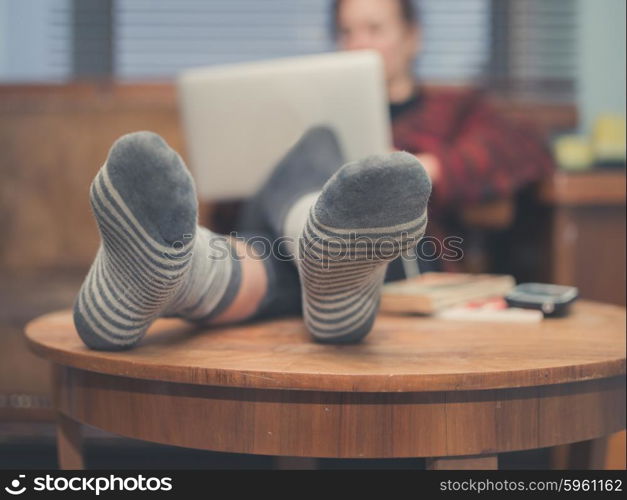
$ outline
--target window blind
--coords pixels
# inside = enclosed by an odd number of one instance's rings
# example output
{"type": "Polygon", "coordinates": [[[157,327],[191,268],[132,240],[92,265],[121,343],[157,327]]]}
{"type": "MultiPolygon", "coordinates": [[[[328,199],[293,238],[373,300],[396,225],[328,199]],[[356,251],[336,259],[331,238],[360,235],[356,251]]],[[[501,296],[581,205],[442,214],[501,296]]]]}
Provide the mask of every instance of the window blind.
{"type": "Polygon", "coordinates": [[[235,0],[185,0],[174,2],[170,0],[117,0],[114,5],[115,40],[114,49],[115,73],[121,79],[171,78],[179,71],[188,67],[283,57],[327,51],[331,49],[327,28],[327,2],[316,0],[235,0]]]}
{"type": "Polygon", "coordinates": [[[493,0],[493,9],[496,28],[493,32],[492,52],[492,60],[495,65],[492,80],[498,85],[520,94],[541,95],[568,100],[573,98],[577,67],[576,63],[577,59],[577,0],[493,0]]]}
{"type": "Polygon", "coordinates": [[[71,0],[0,0],[0,81],[13,82],[65,81],[71,77],[72,69],[72,45],[70,20],[71,10],[71,0]]]}
{"type": "MultiPolygon", "coordinates": [[[[330,2],[323,0],[224,0],[185,0],[178,2],[167,0],[117,0],[114,5],[115,41],[114,56],[116,74],[122,79],[169,78],[185,67],[237,62],[330,51],[335,47],[329,36],[330,2]]],[[[424,22],[424,52],[417,62],[416,71],[429,80],[463,82],[474,80],[484,72],[489,54],[489,0],[423,0],[419,5],[420,15],[424,22]]]]}
{"type": "MultiPolygon", "coordinates": [[[[189,67],[276,58],[331,51],[335,46],[329,35],[330,1],[324,0],[0,0],[0,25],[5,27],[0,34],[0,79],[4,81],[68,80],[74,78],[111,76],[122,81],[172,80],[179,71],[189,67]]],[[[416,4],[421,18],[423,48],[414,70],[425,81],[444,84],[484,83],[515,92],[572,99],[576,70],[576,0],[417,0],[416,4]]]]}
{"type": "Polygon", "coordinates": [[[423,50],[417,61],[416,70],[420,77],[435,83],[471,83],[483,79],[488,68],[490,52],[490,2],[486,0],[421,0],[417,5],[420,13],[423,41],[423,50]]]}

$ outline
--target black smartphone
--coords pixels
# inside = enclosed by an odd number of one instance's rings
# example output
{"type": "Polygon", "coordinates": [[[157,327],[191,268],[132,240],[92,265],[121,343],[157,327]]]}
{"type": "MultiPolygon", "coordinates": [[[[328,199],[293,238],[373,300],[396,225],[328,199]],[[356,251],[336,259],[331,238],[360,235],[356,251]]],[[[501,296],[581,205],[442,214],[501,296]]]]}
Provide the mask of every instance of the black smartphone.
{"type": "Polygon", "coordinates": [[[524,283],[516,286],[505,296],[505,300],[510,307],[515,307],[540,310],[547,317],[563,316],[567,314],[570,306],[578,297],[578,290],[576,287],[539,283],[524,283]]]}

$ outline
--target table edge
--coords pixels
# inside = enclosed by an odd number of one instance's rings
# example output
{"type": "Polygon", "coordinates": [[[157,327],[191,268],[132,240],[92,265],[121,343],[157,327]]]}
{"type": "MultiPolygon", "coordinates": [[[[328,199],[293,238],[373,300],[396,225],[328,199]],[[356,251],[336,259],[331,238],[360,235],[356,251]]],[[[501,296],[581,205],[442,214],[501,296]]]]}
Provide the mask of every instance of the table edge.
{"type": "Polygon", "coordinates": [[[521,370],[467,373],[390,375],[375,374],[371,375],[361,374],[357,384],[353,375],[327,374],[233,370],[192,366],[160,365],[158,377],[154,373],[154,367],[148,364],[134,366],[126,360],[100,360],[95,357],[78,358],[59,349],[52,348],[32,339],[29,332],[39,322],[48,317],[65,311],[58,310],[36,317],[24,326],[24,336],[31,351],[49,362],[82,370],[108,375],[172,383],[252,389],[299,390],[304,391],[394,393],[461,391],[476,390],[511,389],[573,383],[625,375],[627,366],[625,357],[583,364],[521,370]],[[180,374],[182,369],[189,373],[194,373],[197,377],[185,377],[180,374]],[[303,383],[302,378],[308,379],[309,383],[303,383]],[[484,381],[490,377],[490,384],[484,381]],[[578,375],[572,376],[573,370],[578,375]]]}

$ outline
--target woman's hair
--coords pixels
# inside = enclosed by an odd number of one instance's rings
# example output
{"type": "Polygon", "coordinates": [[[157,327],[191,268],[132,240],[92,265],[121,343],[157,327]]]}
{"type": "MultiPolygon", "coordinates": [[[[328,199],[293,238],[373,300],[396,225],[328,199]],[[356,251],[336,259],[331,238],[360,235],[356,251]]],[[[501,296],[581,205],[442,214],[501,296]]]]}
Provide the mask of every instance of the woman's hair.
{"type": "MultiPolygon", "coordinates": [[[[399,4],[402,19],[407,26],[411,27],[419,23],[419,19],[418,12],[415,4],[415,0],[396,0],[399,4]]],[[[331,5],[331,33],[334,39],[337,37],[338,26],[337,25],[339,11],[342,1],[343,0],[332,0],[331,5]]]]}

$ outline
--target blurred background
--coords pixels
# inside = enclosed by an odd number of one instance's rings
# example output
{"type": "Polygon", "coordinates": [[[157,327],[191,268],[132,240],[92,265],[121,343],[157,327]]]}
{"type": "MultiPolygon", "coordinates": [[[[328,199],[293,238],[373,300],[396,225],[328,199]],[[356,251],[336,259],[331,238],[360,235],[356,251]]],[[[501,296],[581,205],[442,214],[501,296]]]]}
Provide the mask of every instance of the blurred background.
{"type": "MultiPolygon", "coordinates": [[[[89,210],[88,187],[114,140],[125,133],[144,128],[157,132],[186,157],[174,83],[177,73],[185,68],[311,54],[336,50],[330,31],[330,1],[311,0],[0,0],[0,231],[0,411],[0,467],[55,467],[54,432],[47,364],[29,353],[22,338],[23,324],[39,314],[70,305],[98,246],[98,235],[89,210]]],[[[458,216],[465,235],[465,256],[458,269],[473,272],[507,272],[521,281],[540,281],[579,286],[582,297],[625,305],[625,0],[419,0],[418,4],[425,47],[414,68],[424,83],[434,87],[485,86],[494,105],[507,117],[535,126],[551,149],[559,170],[527,193],[524,206],[517,200],[465,207],[458,216]]],[[[271,467],[271,459],[175,449],[127,440],[89,429],[87,448],[88,466],[122,466],[119,449],[125,447],[129,466],[271,467]]],[[[504,456],[504,467],[576,466],[577,457],[548,451],[504,456]]],[[[228,231],[239,206],[235,202],[201,206],[203,220],[216,230],[228,231]]],[[[416,466],[415,461],[376,462],[375,466],[416,466]]],[[[327,461],[325,467],[340,467],[339,463],[327,461]]]]}

